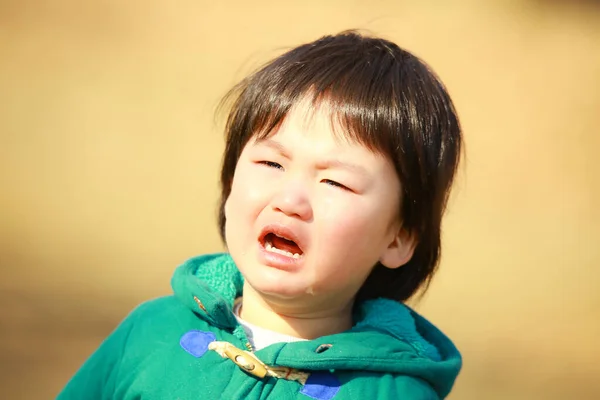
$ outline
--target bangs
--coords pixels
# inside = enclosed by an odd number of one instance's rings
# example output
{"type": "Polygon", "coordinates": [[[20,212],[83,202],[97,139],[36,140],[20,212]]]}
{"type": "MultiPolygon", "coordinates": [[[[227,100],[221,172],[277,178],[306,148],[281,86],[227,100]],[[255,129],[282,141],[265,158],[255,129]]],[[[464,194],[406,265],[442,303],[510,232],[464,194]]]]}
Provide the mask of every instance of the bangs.
{"type": "Polygon", "coordinates": [[[327,112],[331,119],[333,131],[340,138],[358,143],[375,152],[388,153],[390,149],[397,149],[399,145],[398,125],[400,114],[399,106],[401,70],[406,67],[384,43],[376,39],[378,46],[365,45],[364,39],[348,35],[345,44],[326,36],[313,46],[301,46],[281,56],[233,88],[226,98],[233,101],[226,129],[227,135],[236,135],[226,139],[246,143],[250,138],[263,139],[275,132],[289,113],[296,108],[308,109],[311,114],[319,110],[327,112]],[[356,41],[350,47],[347,41],[356,41]],[[300,107],[305,104],[310,107],[300,107]]]}
{"type": "Polygon", "coordinates": [[[385,154],[385,146],[379,137],[365,127],[364,118],[358,118],[356,113],[348,113],[347,103],[342,99],[334,98],[328,93],[319,96],[311,89],[296,103],[287,110],[277,110],[272,114],[267,115],[267,124],[255,126],[253,132],[248,139],[252,141],[262,141],[276,134],[288,117],[294,114],[299,114],[298,116],[303,128],[307,131],[311,129],[315,117],[322,116],[329,119],[331,131],[337,141],[361,145],[373,152],[379,154],[385,154]]]}

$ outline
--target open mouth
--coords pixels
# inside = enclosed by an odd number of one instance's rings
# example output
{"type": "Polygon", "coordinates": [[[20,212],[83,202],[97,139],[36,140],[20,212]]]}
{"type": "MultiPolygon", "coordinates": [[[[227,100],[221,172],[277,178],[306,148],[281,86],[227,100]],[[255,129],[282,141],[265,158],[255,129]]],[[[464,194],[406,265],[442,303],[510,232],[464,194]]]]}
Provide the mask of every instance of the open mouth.
{"type": "Polygon", "coordinates": [[[298,259],[303,255],[303,252],[299,245],[293,240],[282,235],[271,232],[267,232],[262,239],[262,244],[266,251],[286,256],[291,258],[298,259]]]}

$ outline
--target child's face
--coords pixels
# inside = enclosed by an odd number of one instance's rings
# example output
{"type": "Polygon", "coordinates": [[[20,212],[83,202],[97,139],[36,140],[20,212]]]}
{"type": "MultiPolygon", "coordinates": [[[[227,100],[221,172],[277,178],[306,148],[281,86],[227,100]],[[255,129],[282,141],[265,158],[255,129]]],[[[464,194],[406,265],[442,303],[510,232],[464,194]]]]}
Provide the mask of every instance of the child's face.
{"type": "Polygon", "coordinates": [[[408,261],[412,253],[412,243],[401,231],[399,218],[401,186],[393,165],[385,158],[358,144],[342,139],[334,134],[326,107],[315,113],[310,120],[306,116],[306,109],[301,106],[290,113],[279,130],[264,141],[251,140],[243,150],[236,168],[231,192],[226,204],[226,239],[229,251],[247,282],[261,295],[282,300],[291,298],[298,307],[324,304],[348,306],[378,260],[390,268],[398,267],[408,261]]]}

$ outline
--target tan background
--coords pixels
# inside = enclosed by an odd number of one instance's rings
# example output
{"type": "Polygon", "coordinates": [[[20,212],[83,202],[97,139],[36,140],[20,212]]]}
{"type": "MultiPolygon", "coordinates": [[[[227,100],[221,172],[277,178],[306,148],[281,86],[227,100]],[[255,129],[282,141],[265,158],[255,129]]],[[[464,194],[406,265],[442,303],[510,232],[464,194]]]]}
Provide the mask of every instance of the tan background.
{"type": "Polygon", "coordinates": [[[445,250],[441,271],[419,309],[452,337],[464,354],[466,364],[450,399],[600,399],[600,217],[600,162],[595,155],[600,145],[600,11],[588,2],[508,1],[272,1],[203,1],[161,2],[105,0],[5,1],[0,3],[0,390],[4,399],[51,399],[92,351],[134,305],[144,300],[168,293],[170,275],[178,263],[192,255],[221,249],[215,224],[218,168],[223,144],[219,125],[211,115],[219,98],[237,79],[284,48],[348,28],[366,29],[392,39],[426,59],[447,83],[461,114],[468,149],[445,227],[445,250]]]}

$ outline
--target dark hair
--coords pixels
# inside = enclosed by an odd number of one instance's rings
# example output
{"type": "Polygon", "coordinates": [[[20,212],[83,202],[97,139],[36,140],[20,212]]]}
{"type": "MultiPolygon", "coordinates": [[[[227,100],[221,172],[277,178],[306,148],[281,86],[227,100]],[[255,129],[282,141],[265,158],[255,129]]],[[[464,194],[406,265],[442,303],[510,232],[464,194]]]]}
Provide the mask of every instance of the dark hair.
{"type": "Polygon", "coordinates": [[[326,101],[333,119],[339,122],[348,138],[386,156],[393,162],[402,186],[401,217],[404,228],[418,240],[413,256],[407,264],[397,269],[390,269],[377,264],[357,294],[357,301],[381,297],[403,301],[411,297],[420,288],[427,288],[437,267],[441,249],[441,221],[461,154],[461,129],[452,101],[440,80],[420,59],[387,40],[361,35],[353,31],[347,31],[333,36],[327,36],[295,48],[276,58],[236,85],[223,99],[232,101],[226,124],[226,145],[221,173],[221,197],[219,220],[221,238],[225,241],[225,222],[224,205],[229,195],[236,166],[243,148],[251,138],[268,136],[280,125],[291,108],[301,100],[310,98],[315,106],[326,101]]]}

